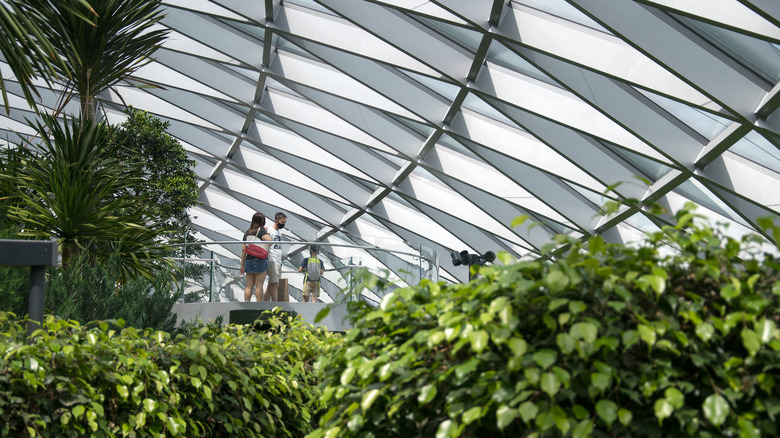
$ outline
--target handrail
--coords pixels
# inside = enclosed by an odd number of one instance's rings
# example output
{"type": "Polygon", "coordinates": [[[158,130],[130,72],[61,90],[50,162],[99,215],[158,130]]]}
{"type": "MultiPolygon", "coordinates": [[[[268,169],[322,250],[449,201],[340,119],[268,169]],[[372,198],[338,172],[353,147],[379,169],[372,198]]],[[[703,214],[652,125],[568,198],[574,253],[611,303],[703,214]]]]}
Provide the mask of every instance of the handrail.
{"type": "MultiPolygon", "coordinates": [[[[240,244],[297,245],[302,246],[289,253],[293,256],[300,256],[307,246],[351,248],[370,252],[375,251],[392,255],[413,257],[414,261],[401,259],[398,260],[404,263],[414,265],[414,272],[419,268],[419,274],[413,276],[419,280],[436,271],[438,264],[436,260],[436,255],[431,249],[424,253],[422,245],[417,252],[400,249],[385,248],[377,245],[363,245],[348,243],[332,243],[328,242],[296,240],[266,241],[219,240],[206,242],[198,241],[181,241],[170,245],[182,249],[189,247],[196,246],[203,247],[204,251],[209,251],[209,246],[216,245],[224,246],[240,244]]],[[[208,291],[209,301],[211,301],[213,292],[214,268],[218,267],[229,276],[234,276],[239,267],[219,262],[230,260],[234,262],[240,260],[238,254],[226,247],[225,254],[217,257],[215,251],[211,249],[211,258],[193,257],[173,257],[169,259],[181,262],[201,262],[211,265],[211,275],[208,279],[208,291]]],[[[362,264],[356,265],[351,262],[352,257],[342,257],[332,260],[334,266],[325,270],[327,272],[336,272],[343,276],[344,271],[353,270],[357,268],[367,268],[371,270],[376,269],[362,264]],[[335,266],[342,264],[341,259],[345,262],[342,266],[335,266]]],[[[294,268],[289,270],[283,268],[282,273],[293,274],[299,273],[294,268]]],[[[293,258],[285,256],[286,266],[293,262],[293,258]]],[[[332,293],[327,292],[334,299],[338,298],[332,293]]],[[[185,277],[181,277],[183,288],[185,277]]],[[[404,274],[398,274],[403,278],[404,274]]]]}
{"type": "Polygon", "coordinates": [[[227,241],[193,242],[185,242],[170,244],[174,246],[189,246],[210,245],[215,244],[219,245],[234,244],[262,244],[266,243],[271,244],[298,245],[315,245],[320,247],[331,246],[345,247],[350,248],[381,251],[397,254],[407,255],[420,258],[434,265],[435,261],[423,255],[422,252],[412,252],[383,248],[378,246],[360,245],[340,243],[329,243],[314,241],[293,241],[289,240],[275,241],[259,241],[256,240],[250,241],[230,240],[227,241]]]}

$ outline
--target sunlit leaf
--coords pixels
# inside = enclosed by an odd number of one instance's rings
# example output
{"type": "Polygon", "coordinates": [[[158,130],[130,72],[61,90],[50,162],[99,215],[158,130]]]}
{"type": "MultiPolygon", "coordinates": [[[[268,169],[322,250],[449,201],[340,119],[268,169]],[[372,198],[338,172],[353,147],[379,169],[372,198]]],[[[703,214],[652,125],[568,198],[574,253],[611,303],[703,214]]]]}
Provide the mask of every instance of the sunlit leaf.
{"type": "Polygon", "coordinates": [[[708,421],[717,427],[723,424],[729,413],[729,407],[727,402],[724,397],[719,394],[712,394],[706,398],[702,406],[703,412],[708,421]]]}
{"type": "Polygon", "coordinates": [[[496,410],[497,425],[500,430],[504,429],[513,422],[517,415],[517,411],[506,405],[502,405],[496,410]]]}
{"type": "Polygon", "coordinates": [[[373,389],[364,393],[362,400],[360,405],[364,412],[368,410],[371,406],[374,403],[381,393],[380,389],[373,389]]]}

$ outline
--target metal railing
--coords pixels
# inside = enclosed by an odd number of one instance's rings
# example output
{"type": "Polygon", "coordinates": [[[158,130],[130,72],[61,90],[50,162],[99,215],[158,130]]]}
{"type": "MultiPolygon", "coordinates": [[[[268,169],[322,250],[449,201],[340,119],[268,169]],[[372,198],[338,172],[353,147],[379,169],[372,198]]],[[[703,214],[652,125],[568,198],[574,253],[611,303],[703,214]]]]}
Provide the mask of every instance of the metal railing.
{"type": "MultiPolygon", "coordinates": [[[[284,240],[280,241],[263,241],[264,244],[278,244],[301,248],[288,250],[283,259],[282,277],[288,279],[288,293],[291,300],[302,301],[303,274],[296,270],[301,261],[308,256],[308,245],[317,245],[320,249],[318,257],[324,261],[325,271],[321,281],[321,301],[326,302],[342,302],[364,300],[377,305],[385,293],[399,286],[416,285],[424,278],[436,281],[438,277],[438,261],[434,252],[421,247],[417,252],[384,248],[376,246],[309,241],[284,240]],[[366,288],[362,280],[365,270],[385,279],[386,288],[366,288]],[[334,247],[353,249],[361,252],[345,257],[334,257],[334,247]],[[380,260],[380,264],[363,264],[363,258],[367,255],[380,260]]],[[[175,245],[182,248],[180,255],[185,253],[184,247],[197,245],[206,249],[208,256],[203,258],[203,251],[196,257],[171,257],[182,265],[193,264],[203,267],[201,275],[196,278],[181,277],[180,284],[185,293],[183,300],[187,302],[242,302],[245,277],[239,275],[240,259],[240,250],[233,252],[226,247],[259,241],[230,241],[188,242],[175,245]],[[207,248],[220,246],[222,251],[207,248]]]]}

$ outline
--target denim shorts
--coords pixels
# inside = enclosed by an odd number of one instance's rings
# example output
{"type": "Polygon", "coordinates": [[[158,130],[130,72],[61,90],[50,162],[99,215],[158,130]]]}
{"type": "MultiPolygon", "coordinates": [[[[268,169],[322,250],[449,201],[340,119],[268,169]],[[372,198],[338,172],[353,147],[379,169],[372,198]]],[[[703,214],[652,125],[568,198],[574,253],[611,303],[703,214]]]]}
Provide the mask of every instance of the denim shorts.
{"type": "Polygon", "coordinates": [[[267,271],[268,267],[268,259],[261,259],[253,257],[247,257],[245,261],[245,273],[263,273],[267,271]]]}

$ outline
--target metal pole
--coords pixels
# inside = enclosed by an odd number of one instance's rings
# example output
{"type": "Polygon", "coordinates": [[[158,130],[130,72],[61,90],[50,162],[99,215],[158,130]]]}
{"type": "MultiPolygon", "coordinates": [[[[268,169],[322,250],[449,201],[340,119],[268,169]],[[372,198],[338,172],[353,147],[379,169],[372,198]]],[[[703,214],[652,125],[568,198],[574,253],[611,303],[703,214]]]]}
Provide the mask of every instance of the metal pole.
{"type": "Polygon", "coordinates": [[[28,338],[36,329],[40,328],[43,320],[44,308],[45,284],[45,266],[31,266],[31,288],[29,296],[29,300],[28,313],[29,317],[28,324],[28,338]]]}
{"type": "Polygon", "coordinates": [[[187,236],[186,232],[184,232],[183,237],[184,242],[183,251],[182,269],[181,290],[183,294],[185,289],[186,268],[187,246],[187,236]]]}
{"type": "Polygon", "coordinates": [[[420,283],[423,277],[423,269],[422,264],[423,256],[422,245],[419,245],[419,261],[418,265],[419,267],[418,284],[420,283]]]}
{"type": "Polygon", "coordinates": [[[212,302],[213,281],[214,271],[214,252],[212,249],[211,253],[210,272],[209,293],[209,302],[212,302]]]}

